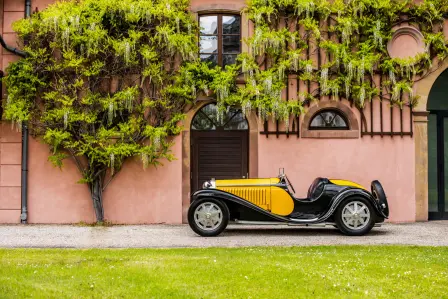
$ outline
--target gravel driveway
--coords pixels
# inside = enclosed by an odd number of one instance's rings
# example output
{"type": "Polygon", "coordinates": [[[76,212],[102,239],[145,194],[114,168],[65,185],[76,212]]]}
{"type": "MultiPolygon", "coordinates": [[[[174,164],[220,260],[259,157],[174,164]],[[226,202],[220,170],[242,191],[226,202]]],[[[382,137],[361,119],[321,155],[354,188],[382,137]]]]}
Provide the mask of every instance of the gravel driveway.
{"type": "Polygon", "coordinates": [[[250,246],[295,246],[318,245],[387,244],[398,244],[444,246],[448,246],[448,221],[434,221],[423,223],[401,224],[385,224],[381,227],[373,229],[370,234],[360,237],[349,237],[341,235],[336,229],[324,228],[303,228],[276,226],[229,226],[227,230],[218,237],[210,238],[199,237],[193,233],[187,225],[150,225],[99,227],[88,227],[68,225],[6,225],[0,226],[0,247],[46,247],[69,248],[116,248],[133,247],[137,248],[150,247],[227,247],[250,246]]]}

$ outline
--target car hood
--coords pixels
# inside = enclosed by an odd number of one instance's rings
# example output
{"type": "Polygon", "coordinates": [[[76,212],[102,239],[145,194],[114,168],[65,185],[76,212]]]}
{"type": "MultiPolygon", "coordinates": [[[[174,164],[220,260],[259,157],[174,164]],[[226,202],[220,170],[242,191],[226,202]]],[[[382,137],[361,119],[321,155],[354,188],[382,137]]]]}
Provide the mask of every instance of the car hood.
{"type": "Polygon", "coordinates": [[[261,178],[259,179],[237,179],[221,180],[217,180],[215,181],[216,185],[217,188],[221,187],[246,186],[265,186],[278,184],[281,180],[278,178],[261,178]]]}

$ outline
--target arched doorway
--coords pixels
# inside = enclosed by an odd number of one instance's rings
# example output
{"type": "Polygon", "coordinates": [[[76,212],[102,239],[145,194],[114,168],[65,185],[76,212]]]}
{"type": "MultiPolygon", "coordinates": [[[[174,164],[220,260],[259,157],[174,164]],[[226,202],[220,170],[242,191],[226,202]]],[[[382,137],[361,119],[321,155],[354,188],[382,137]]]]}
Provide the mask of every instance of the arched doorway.
{"type": "Polygon", "coordinates": [[[448,219],[448,71],[444,71],[437,79],[434,83],[429,94],[427,109],[430,113],[428,117],[428,220],[444,219],[448,219]]]}
{"type": "Polygon", "coordinates": [[[204,105],[195,115],[191,124],[191,191],[193,192],[201,188],[203,182],[210,179],[247,178],[248,174],[248,150],[249,128],[247,120],[239,109],[234,108],[230,108],[224,113],[222,117],[218,117],[218,110],[215,103],[204,105]]]}

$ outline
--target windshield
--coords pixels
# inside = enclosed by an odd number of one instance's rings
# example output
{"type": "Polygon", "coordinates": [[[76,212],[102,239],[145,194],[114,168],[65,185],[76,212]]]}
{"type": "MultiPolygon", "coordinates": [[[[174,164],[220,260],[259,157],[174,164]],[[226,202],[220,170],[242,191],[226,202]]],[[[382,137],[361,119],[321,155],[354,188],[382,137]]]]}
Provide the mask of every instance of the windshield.
{"type": "Polygon", "coordinates": [[[283,174],[279,176],[280,180],[285,182],[286,186],[287,186],[288,190],[291,194],[295,194],[295,190],[293,186],[286,175],[287,174],[283,174]]]}

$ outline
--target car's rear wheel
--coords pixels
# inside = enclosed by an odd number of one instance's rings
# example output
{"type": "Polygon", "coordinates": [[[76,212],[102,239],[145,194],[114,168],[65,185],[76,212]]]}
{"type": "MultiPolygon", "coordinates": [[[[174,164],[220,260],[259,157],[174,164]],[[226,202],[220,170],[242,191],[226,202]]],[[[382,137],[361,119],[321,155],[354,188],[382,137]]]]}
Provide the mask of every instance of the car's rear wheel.
{"type": "Polygon", "coordinates": [[[363,235],[369,232],[373,227],[375,223],[375,212],[372,206],[367,199],[360,197],[351,197],[344,200],[338,207],[335,213],[335,221],[340,231],[346,235],[357,236],[363,235]]]}
{"type": "Polygon", "coordinates": [[[193,202],[189,208],[188,215],[188,221],[190,226],[192,230],[201,236],[210,237],[219,235],[227,226],[229,220],[230,214],[227,205],[221,201],[217,199],[200,199],[193,202]]]}

